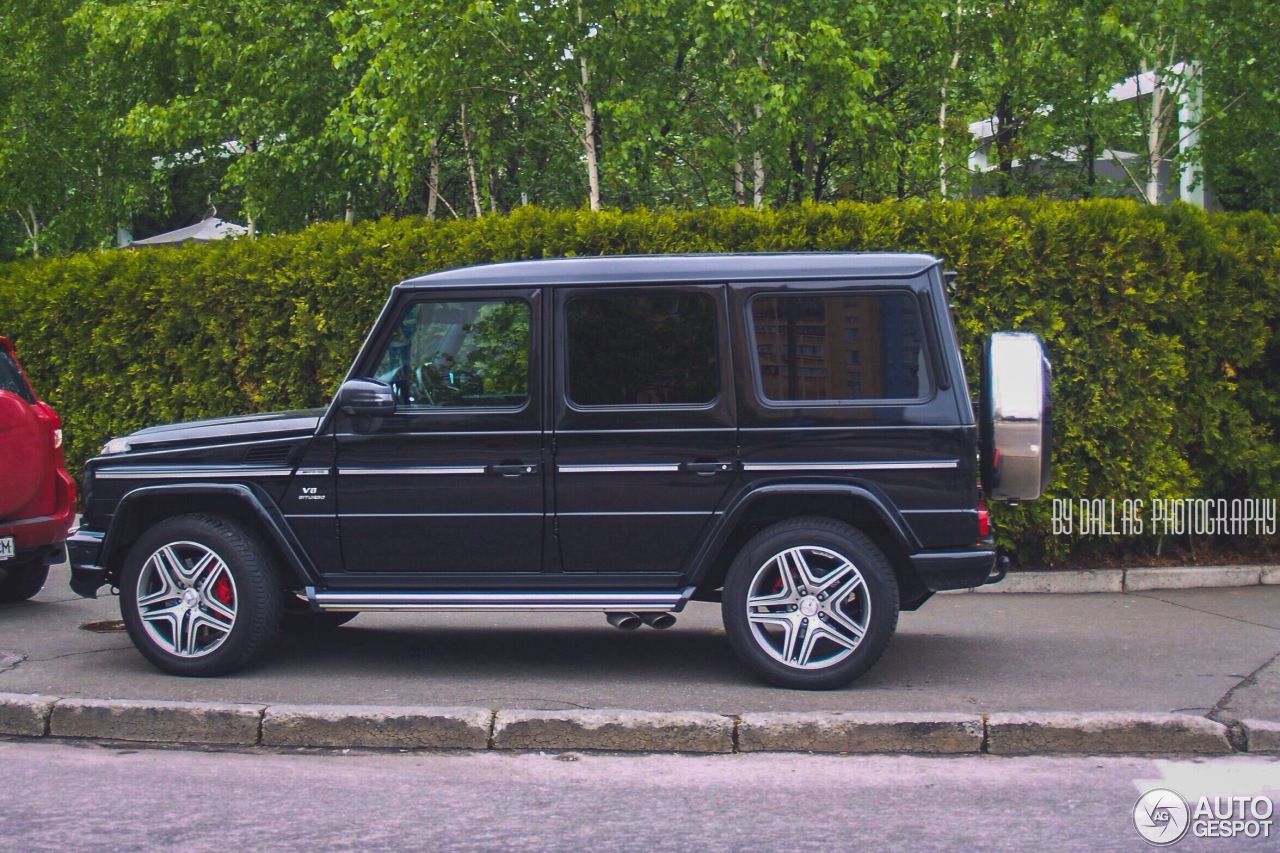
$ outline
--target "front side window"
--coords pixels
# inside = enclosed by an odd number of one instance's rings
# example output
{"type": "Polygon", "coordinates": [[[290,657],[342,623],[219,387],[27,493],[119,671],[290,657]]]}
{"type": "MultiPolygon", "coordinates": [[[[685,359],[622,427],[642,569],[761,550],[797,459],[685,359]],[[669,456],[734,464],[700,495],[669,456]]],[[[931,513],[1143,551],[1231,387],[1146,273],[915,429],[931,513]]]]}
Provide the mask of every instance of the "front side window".
{"type": "Polygon", "coordinates": [[[873,293],[853,295],[766,295],[752,299],[751,308],[759,385],[766,400],[782,402],[888,400],[917,399],[925,396],[928,378],[923,366],[924,348],[919,303],[911,292],[873,293]]]}
{"type": "Polygon", "coordinates": [[[393,385],[399,406],[412,409],[455,408],[507,408],[523,406],[529,398],[530,306],[519,299],[415,302],[403,312],[374,376],[393,385]]]}
{"type": "Polygon", "coordinates": [[[623,406],[686,406],[711,404],[719,393],[718,351],[715,303],[705,292],[594,295],[572,298],[567,305],[568,397],[577,407],[623,406]]]}

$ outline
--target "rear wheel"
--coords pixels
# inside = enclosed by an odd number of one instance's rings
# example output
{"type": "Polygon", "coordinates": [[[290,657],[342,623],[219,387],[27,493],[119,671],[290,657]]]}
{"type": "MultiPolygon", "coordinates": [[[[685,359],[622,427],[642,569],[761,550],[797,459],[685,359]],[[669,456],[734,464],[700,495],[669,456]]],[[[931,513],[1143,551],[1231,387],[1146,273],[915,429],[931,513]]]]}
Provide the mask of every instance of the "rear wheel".
{"type": "Polygon", "coordinates": [[[728,638],[738,655],[764,679],[783,688],[830,689],[845,686],[870,669],[882,654],[895,631],[898,613],[897,582],[887,558],[869,537],[847,524],[824,518],[798,518],[767,527],[744,545],[729,568],[722,601],[722,612],[728,638]]]}
{"type": "Polygon", "coordinates": [[[35,596],[43,587],[47,579],[49,567],[42,559],[36,558],[17,563],[0,564],[0,569],[5,572],[3,580],[0,580],[0,603],[12,603],[25,601],[35,596]]]}
{"type": "Polygon", "coordinates": [[[168,519],[153,526],[134,546],[126,559],[120,586],[122,618],[135,645],[150,662],[168,673],[187,676],[209,676],[225,674],[240,669],[264,653],[278,634],[282,612],[282,592],[273,563],[254,535],[232,521],[214,515],[192,514],[168,519]]]}

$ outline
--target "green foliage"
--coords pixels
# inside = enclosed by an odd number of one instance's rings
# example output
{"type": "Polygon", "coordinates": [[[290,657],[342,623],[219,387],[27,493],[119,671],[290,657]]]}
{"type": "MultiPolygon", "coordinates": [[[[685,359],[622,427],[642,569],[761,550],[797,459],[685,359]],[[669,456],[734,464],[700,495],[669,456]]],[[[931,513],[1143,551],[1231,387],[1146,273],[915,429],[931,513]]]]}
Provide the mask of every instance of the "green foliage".
{"type": "MultiPolygon", "coordinates": [[[[979,203],[801,205],[775,210],[718,209],[587,213],[523,207],[505,217],[442,221],[386,219],[350,227],[323,224],[291,236],[149,251],[96,253],[0,266],[0,332],[13,338],[37,386],[66,419],[70,462],[77,467],[106,439],[145,425],[228,414],[325,405],[367,333],[391,285],[413,274],[486,261],[593,254],[789,250],[917,250],[935,253],[960,274],[953,302],[967,366],[975,370],[982,338],[996,329],[1033,330],[1045,338],[1055,366],[1055,473],[1048,498],[1280,497],[1280,330],[1280,226],[1265,214],[1209,214],[1180,204],[1167,209],[1120,201],[1072,203],[994,199],[979,203]]],[[[1049,536],[1051,501],[1041,500],[1015,508],[993,507],[1002,540],[1027,560],[1057,562],[1109,552],[1132,543],[1049,536]]],[[[505,370],[520,369],[496,349],[477,357],[505,370]]]]}

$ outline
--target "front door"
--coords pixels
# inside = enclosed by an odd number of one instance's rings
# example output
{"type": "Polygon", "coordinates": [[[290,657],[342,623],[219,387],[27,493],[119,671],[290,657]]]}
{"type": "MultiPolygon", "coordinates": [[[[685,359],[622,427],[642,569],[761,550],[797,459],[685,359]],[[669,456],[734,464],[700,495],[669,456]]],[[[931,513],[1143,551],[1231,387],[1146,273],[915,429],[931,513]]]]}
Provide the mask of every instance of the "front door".
{"type": "Polygon", "coordinates": [[[359,370],[366,375],[392,384],[399,402],[395,415],[383,418],[336,416],[338,514],[345,568],[374,586],[380,574],[403,580],[405,573],[428,574],[431,586],[472,585],[488,574],[494,578],[542,571],[544,519],[544,469],[539,368],[539,293],[531,290],[475,291],[409,296],[387,314],[394,319],[359,370]]]}

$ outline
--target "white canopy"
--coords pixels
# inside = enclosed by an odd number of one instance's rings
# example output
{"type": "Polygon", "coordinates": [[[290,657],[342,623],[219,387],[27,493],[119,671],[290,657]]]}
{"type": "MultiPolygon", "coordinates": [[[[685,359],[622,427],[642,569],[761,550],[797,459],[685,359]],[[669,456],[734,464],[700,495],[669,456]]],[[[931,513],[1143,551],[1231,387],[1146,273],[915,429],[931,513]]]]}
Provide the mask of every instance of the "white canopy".
{"type": "Polygon", "coordinates": [[[145,239],[132,241],[131,246],[173,245],[188,242],[206,242],[240,236],[246,234],[248,229],[237,224],[211,217],[194,225],[157,235],[145,239]]]}

